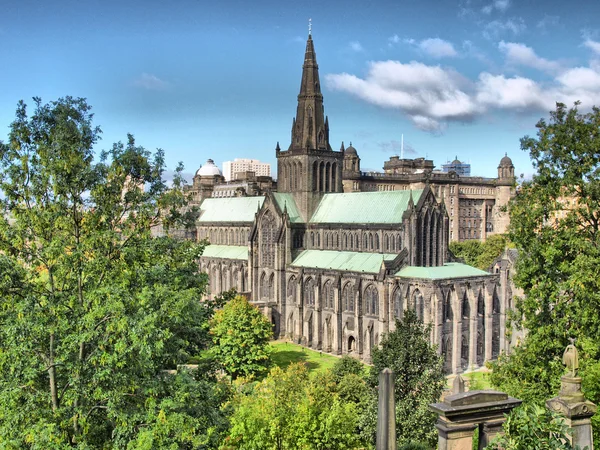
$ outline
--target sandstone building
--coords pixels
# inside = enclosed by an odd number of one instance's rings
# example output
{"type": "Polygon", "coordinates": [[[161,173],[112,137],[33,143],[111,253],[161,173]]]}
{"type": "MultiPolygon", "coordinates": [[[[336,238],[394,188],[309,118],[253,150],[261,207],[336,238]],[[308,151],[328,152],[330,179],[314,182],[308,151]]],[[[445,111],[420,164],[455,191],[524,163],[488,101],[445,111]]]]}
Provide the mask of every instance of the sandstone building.
{"type": "MultiPolygon", "coordinates": [[[[278,192],[267,191],[265,196],[202,197],[196,236],[209,242],[201,259],[201,269],[209,274],[210,290],[213,294],[232,288],[245,293],[271,317],[276,336],[289,338],[316,349],[337,354],[352,354],[367,361],[384,333],[394,329],[394,318],[401,318],[407,309],[414,310],[423,321],[433,325],[431,339],[444,357],[446,371],[455,373],[482,364],[508,348],[505,335],[507,301],[502,292],[499,275],[447,260],[451,221],[459,217],[459,200],[471,198],[467,192],[449,194],[450,189],[465,189],[466,185],[432,181],[414,173],[391,173],[388,180],[370,178],[360,172],[358,155],[352,146],[335,152],[329,142],[329,121],[325,115],[313,39],[308,35],[296,114],[292,124],[290,146],[285,150],[276,145],[278,192]],[[369,183],[379,186],[390,185],[390,189],[370,188],[369,183]],[[456,215],[448,215],[448,205],[455,210],[456,215]],[[455,198],[456,204],[451,206],[447,198],[455,198]]],[[[496,186],[490,186],[490,202],[496,199],[496,186]]],[[[401,170],[408,162],[391,161],[401,170]]],[[[411,161],[413,165],[427,165],[428,161],[411,161]]]]}

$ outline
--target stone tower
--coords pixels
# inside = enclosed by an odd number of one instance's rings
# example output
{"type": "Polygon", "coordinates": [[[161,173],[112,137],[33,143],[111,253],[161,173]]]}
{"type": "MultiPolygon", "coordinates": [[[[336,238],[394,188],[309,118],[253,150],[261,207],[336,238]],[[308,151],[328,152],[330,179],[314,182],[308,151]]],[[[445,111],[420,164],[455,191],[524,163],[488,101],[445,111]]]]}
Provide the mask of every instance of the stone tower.
{"type": "Polygon", "coordinates": [[[510,157],[506,154],[501,160],[498,167],[498,178],[496,184],[495,218],[495,228],[492,234],[503,233],[507,231],[510,220],[509,214],[507,210],[507,206],[514,194],[516,181],[514,173],[514,166],[510,157]]]}
{"type": "Polygon", "coordinates": [[[293,194],[298,207],[305,220],[309,220],[324,193],[343,192],[342,181],[343,152],[336,152],[332,150],[329,141],[329,127],[328,118],[324,115],[323,97],[321,92],[317,61],[311,33],[307,41],[296,115],[292,122],[291,143],[287,151],[282,151],[277,143],[276,152],[278,167],[278,192],[285,192],[293,194]]]}

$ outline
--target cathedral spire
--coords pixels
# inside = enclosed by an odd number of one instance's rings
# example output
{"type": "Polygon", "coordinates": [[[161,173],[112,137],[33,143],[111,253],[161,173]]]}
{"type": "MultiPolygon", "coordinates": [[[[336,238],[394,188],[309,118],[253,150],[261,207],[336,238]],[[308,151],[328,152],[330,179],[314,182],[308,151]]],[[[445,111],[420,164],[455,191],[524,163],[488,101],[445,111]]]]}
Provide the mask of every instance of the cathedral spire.
{"type": "Polygon", "coordinates": [[[300,90],[298,97],[298,102],[296,118],[292,130],[292,142],[290,146],[290,150],[299,150],[308,148],[310,150],[331,150],[329,143],[329,125],[325,118],[323,104],[323,97],[320,88],[320,83],[317,60],[311,32],[309,33],[306,46],[300,90]]]}

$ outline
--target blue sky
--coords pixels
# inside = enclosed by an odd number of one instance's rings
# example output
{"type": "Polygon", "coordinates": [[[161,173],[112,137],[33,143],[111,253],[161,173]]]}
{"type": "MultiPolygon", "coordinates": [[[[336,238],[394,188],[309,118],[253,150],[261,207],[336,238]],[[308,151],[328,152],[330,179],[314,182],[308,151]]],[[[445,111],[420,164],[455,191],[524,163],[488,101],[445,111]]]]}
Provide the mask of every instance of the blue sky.
{"type": "Polygon", "coordinates": [[[287,149],[300,81],[308,18],[312,18],[314,39],[333,148],[352,142],[361,156],[363,169],[381,170],[384,161],[399,151],[400,138],[403,133],[407,157],[427,156],[438,166],[455,156],[472,163],[472,174],[495,177],[498,162],[506,151],[514,161],[517,173],[532,173],[528,156],[520,150],[519,137],[534,133],[536,120],[547,116],[556,101],[582,101],[582,110],[600,104],[600,2],[593,0],[566,1],[500,0],[433,0],[288,2],[284,1],[170,1],[55,0],[51,2],[0,0],[0,140],[6,137],[18,100],[39,96],[46,102],[66,95],[86,97],[104,134],[98,151],[133,133],[138,143],[150,149],[164,148],[170,169],[182,160],[190,173],[211,157],[217,164],[235,157],[253,157],[275,164],[275,142],[287,149]]]}

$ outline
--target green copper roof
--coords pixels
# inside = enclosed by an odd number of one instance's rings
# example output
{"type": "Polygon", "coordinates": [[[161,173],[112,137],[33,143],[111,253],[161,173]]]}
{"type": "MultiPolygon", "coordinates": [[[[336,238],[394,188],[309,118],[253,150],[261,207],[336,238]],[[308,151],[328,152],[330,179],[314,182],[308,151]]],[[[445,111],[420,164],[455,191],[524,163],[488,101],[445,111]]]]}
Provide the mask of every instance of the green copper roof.
{"type": "Polygon", "coordinates": [[[411,192],[414,204],[418,201],[424,190],[405,190],[381,192],[370,192],[325,194],[318,207],[310,220],[310,223],[375,223],[379,224],[390,223],[400,223],[409,203],[411,192]]]}
{"type": "Polygon", "coordinates": [[[338,270],[343,271],[378,273],[383,260],[392,260],[396,258],[397,254],[364,253],[341,251],[305,250],[300,253],[292,263],[291,266],[301,267],[338,270]]]}
{"type": "Polygon", "coordinates": [[[227,259],[248,260],[248,246],[239,246],[217,245],[209,245],[205,247],[202,257],[211,257],[227,259]]]}
{"type": "Polygon", "coordinates": [[[264,197],[243,197],[221,198],[208,198],[204,200],[200,206],[200,216],[198,220],[200,222],[253,222],[255,218],[255,214],[264,201],[264,197]]]}
{"type": "Polygon", "coordinates": [[[403,278],[439,279],[446,279],[470,277],[477,277],[491,275],[487,272],[465,264],[457,263],[447,263],[443,266],[435,267],[426,267],[408,266],[403,268],[394,275],[403,278]]]}
{"type": "Polygon", "coordinates": [[[287,212],[289,216],[292,223],[304,222],[297,208],[293,195],[289,193],[273,193],[273,196],[277,204],[282,211],[287,207],[287,212]]]}

